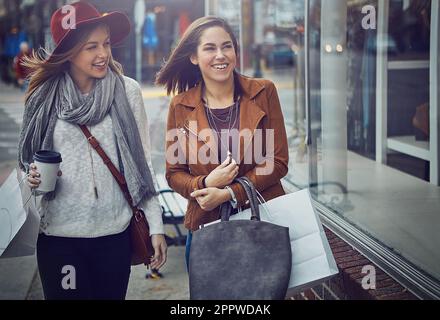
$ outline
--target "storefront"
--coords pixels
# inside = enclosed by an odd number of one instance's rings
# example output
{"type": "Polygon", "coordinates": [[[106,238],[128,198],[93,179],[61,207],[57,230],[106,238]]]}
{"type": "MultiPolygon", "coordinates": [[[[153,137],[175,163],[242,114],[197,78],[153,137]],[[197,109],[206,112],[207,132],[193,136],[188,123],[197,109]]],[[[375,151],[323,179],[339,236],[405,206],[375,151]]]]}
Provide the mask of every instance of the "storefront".
{"type": "Polygon", "coordinates": [[[162,64],[168,57],[173,48],[178,42],[184,32],[191,22],[203,16],[204,12],[204,2],[199,0],[178,1],[164,0],[154,0],[150,1],[145,1],[145,10],[146,8],[145,22],[142,31],[142,75],[145,82],[154,82],[154,78],[156,73],[160,68],[162,64]]]}
{"type": "MultiPolygon", "coordinates": [[[[440,224],[439,133],[438,93],[439,89],[439,1],[421,0],[258,0],[251,3],[251,17],[245,17],[243,13],[248,2],[243,0],[239,9],[241,43],[246,42],[246,34],[251,34],[243,48],[252,47],[252,43],[269,44],[283,43],[292,49],[294,61],[291,65],[279,55],[275,59],[267,58],[267,52],[260,57],[263,77],[272,79],[278,86],[288,131],[290,148],[290,170],[286,181],[290,188],[309,188],[325,225],[415,294],[423,298],[440,298],[440,237],[437,229],[440,224]],[[282,69],[277,68],[276,62],[284,64],[282,69]],[[248,20],[253,22],[249,27],[244,23],[248,20]]],[[[227,16],[216,8],[225,8],[230,1],[222,0],[207,0],[210,13],[227,16]]],[[[250,76],[255,72],[255,63],[249,63],[241,70],[250,76]]]]}
{"type": "MultiPolygon", "coordinates": [[[[153,82],[156,73],[190,23],[204,14],[204,0],[181,1],[161,0],[148,1],[132,0],[123,1],[89,0],[100,12],[117,11],[125,13],[129,18],[132,24],[132,31],[123,43],[113,47],[113,57],[123,65],[125,74],[140,81],[153,82]],[[135,32],[140,24],[140,33],[135,32]],[[136,68],[140,65],[140,71],[136,68]],[[144,13],[138,11],[140,8],[144,13]]],[[[11,64],[19,45],[14,45],[14,52],[4,55],[4,45],[13,43],[9,38],[6,42],[6,37],[13,32],[22,33],[22,39],[27,40],[32,48],[46,47],[50,50],[54,48],[50,30],[50,19],[53,12],[62,5],[71,3],[78,0],[0,0],[0,52],[2,56],[2,78],[7,82],[7,73],[12,73],[11,64]]]]}
{"type": "Polygon", "coordinates": [[[37,48],[41,46],[47,46],[50,48],[51,41],[50,36],[50,17],[52,13],[62,1],[32,0],[15,1],[9,0],[0,0],[0,39],[1,69],[1,79],[8,83],[14,81],[14,75],[12,69],[12,60],[19,50],[19,46],[22,41],[27,41],[32,48],[37,48]]]}

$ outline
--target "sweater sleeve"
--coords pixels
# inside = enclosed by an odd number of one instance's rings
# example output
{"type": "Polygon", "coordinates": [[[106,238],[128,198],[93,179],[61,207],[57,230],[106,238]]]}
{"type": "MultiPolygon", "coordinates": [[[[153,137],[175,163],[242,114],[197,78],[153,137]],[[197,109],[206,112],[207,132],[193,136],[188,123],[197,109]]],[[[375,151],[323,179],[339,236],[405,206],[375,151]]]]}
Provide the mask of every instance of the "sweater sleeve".
{"type": "MultiPolygon", "coordinates": [[[[158,185],[152,164],[151,157],[151,149],[148,120],[143,101],[141,89],[138,83],[132,79],[125,77],[127,96],[128,100],[133,112],[138,128],[148,166],[156,188],[158,185]]],[[[164,230],[162,216],[162,211],[158,197],[159,196],[155,196],[149,200],[144,200],[141,206],[145,213],[150,229],[150,234],[164,234],[164,230]]]]}

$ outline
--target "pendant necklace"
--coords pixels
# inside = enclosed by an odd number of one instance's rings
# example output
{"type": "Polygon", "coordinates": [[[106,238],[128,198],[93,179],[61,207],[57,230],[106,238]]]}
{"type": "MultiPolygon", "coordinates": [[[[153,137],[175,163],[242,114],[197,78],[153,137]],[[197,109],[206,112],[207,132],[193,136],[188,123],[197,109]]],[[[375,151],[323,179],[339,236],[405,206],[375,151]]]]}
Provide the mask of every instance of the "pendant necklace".
{"type": "Polygon", "coordinates": [[[215,116],[211,110],[209,106],[209,102],[207,97],[205,94],[206,106],[208,110],[208,120],[209,124],[216,132],[221,144],[227,151],[227,156],[232,159],[232,153],[229,149],[229,145],[230,131],[235,124],[237,120],[238,110],[237,106],[237,102],[236,102],[230,107],[229,108],[228,116],[226,120],[221,119],[215,116]],[[215,123],[214,119],[216,119],[221,122],[225,122],[228,121],[228,130],[227,128],[228,135],[227,137],[228,141],[227,146],[226,146],[221,138],[221,133],[215,123]],[[234,112],[234,120],[231,127],[232,115],[234,112]]]}

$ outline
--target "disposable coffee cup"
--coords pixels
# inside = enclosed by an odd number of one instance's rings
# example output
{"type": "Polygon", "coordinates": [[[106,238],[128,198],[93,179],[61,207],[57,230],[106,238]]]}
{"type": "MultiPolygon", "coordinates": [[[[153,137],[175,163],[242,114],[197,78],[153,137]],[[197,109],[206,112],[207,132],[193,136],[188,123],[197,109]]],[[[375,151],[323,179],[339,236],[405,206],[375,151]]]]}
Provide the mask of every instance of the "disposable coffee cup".
{"type": "Polygon", "coordinates": [[[53,151],[45,150],[39,150],[34,155],[34,162],[37,168],[37,170],[40,174],[39,178],[41,182],[39,186],[36,190],[37,192],[44,193],[54,191],[58,175],[59,168],[62,161],[61,154],[57,152],[53,151]]]}

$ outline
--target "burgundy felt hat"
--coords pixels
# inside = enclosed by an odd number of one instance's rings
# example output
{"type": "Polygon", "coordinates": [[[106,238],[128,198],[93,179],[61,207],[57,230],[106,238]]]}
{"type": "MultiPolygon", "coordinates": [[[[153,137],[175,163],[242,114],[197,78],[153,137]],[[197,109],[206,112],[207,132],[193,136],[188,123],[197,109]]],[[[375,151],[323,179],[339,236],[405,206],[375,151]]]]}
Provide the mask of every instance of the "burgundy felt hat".
{"type": "Polygon", "coordinates": [[[88,3],[83,1],[80,1],[61,7],[54,12],[51,19],[51,31],[52,37],[56,46],[53,52],[54,54],[61,53],[63,46],[73,34],[80,30],[82,26],[99,23],[103,23],[107,24],[110,30],[110,40],[112,45],[117,44],[124,40],[131,30],[130,22],[127,16],[123,13],[115,11],[101,14],[95,7],[88,3]]]}

